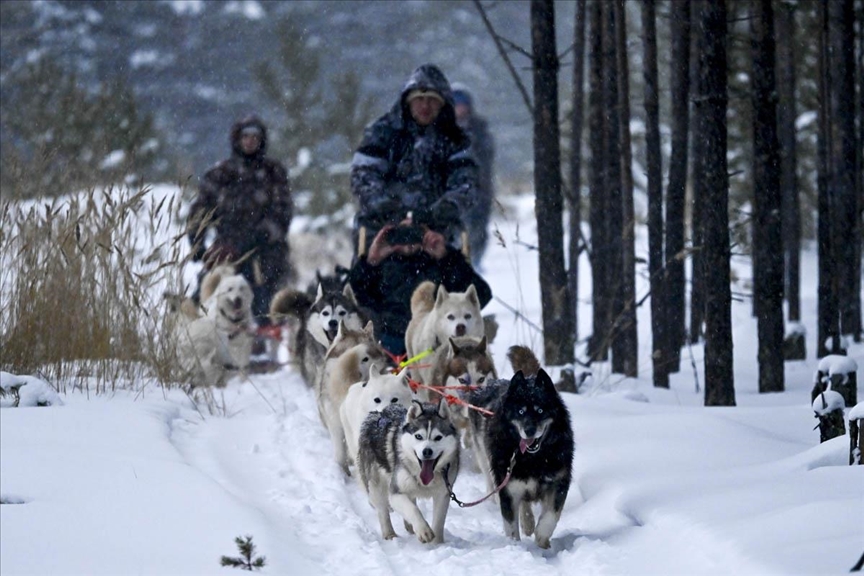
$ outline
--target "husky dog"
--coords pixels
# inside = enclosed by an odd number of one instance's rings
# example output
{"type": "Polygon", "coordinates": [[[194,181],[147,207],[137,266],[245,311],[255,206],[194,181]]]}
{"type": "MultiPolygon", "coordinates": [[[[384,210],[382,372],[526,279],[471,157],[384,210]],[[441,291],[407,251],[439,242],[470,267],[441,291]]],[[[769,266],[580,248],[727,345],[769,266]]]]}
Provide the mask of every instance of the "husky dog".
{"type": "Polygon", "coordinates": [[[510,471],[510,480],[500,492],[499,498],[505,534],[517,541],[520,537],[520,517],[523,531],[527,536],[534,534],[537,545],[549,549],[552,534],[557,524],[569,490],[574,449],[574,442],[569,413],[551,380],[529,349],[517,346],[510,349],[509,357],[516,373],[511,380],[498,380],[485,388],[468,393],[468,402],[490,409],[495,415],[487,417],[475,411],[470,414],[478,458],[487,466],[490,487],[499,486],[510,471]],[[531,502],[540,502],[542,509],[536,525],[531,502]]]}
{"type": "Polygon", "coordinates": [[[340,414],[340,409],[353,383],[369,380],[371,367],[376,366],[376,374],[388,368],[388,358],[382,347],[374,339],[371,320],[361,331],[353,331],[345,328],[344,322],[340,322],[339,331],[325,357],[325,364],[317,396],[319,412],[322,420],[329,432],[334,445],[336,459],[347,475],[349,462],[344,432],[340,414]]]}
{"type": "MultiPolygon", "coordinates": [[[[470,388],[481,388],[498,378],[492,357],[487,345],[486,336],[482,338],[466,337],[450,338],[446,344],[439,347],[433,358],[429,383],[456,388],[448,392],[457,397],[465,399],[470,388]]],[[[469,408],[464,406],[460,409],[451,409],[451,420],[461,433],[463,448],[473,448],[472,432],[469,423],[469,408]]]]}
{"type": "Polygon", "coordinates": [[[340,320],[344,321],[346,327],[352,330],[359,330],[365,325],[351,287],[348,283],[339,292],[326,292],[319,283],[316,298],[312,301],[306,293],[290,289],[283,289],[276,294],[271,302],[270,315],[277,321],[293,316],[300,320],[294,348],[298,356],[301,374],[308,385],[315,388],[319,382],[325,354],[337,333],[340,320]]]}
{"type": "Polygon", "coordinates": [[[340,417],[344,433],[347,450],[351,460],[356,461],[358,449],[358,440],[362,423],[370,412],[381,410],[389,404],[399,404],[406,406],[416,397],[409,386],[407,369],[403,369],[399,374],[381,373],[374,364],[370,369],[369,379],[364,382],[359,382],[351,385],[340,408],[340,417]]]}
{"type": "Polygon", "coordinates": [[[197,310],[187,301],[181,301],[178,307],[176,297],[168,297],[175,307],[174,330],[177,342],[180,366],[192,376],[193,385],[224,386],[229,371],[246,369],[249,365],[255,324],[252,315],[253,291],[244,277],[236,273],[232,266],[216,266],[202,281],[201,293],[202,311],[197,310]]]}
{"type": "MultiPolygon", "coordinates": [[[[484,324],[475,287],[471,285],[465,293],[449,293],[443,285],[438,286],[435,295],[436,285],[429,281],[424,281],[415,289],[411,299],[411,307],[412,317],[407,328],[405,339],[408,356],[411,357],[427,349],[436,349],[451,337],[473,336],[478,338],[484,336],[484,324]]],[[[417,374],[420,378],[430,374],[417,374]]]]}
{"type": "Polygon", "coordinates": [[[357,459],[360,484],[377,510],[383,539],[391,539],[396,536],[390,517],[390,506],[402,516],[407,530],[416,533],[418,540],[423,543],[444,541],[444,525],[449,506],[449,493],[443,474],[451,486],[455,482],[459,468],[459,439],[455,428],[450,420],[447,402],[443,399],[436,405],[414,401],[409,408],[400,406],[389,406],[382,411],[369,414],[362,425],[359,454],[357,459]],[[417,498],[433,498],[433,525],[431,528],[416,504],[417,498]]]}

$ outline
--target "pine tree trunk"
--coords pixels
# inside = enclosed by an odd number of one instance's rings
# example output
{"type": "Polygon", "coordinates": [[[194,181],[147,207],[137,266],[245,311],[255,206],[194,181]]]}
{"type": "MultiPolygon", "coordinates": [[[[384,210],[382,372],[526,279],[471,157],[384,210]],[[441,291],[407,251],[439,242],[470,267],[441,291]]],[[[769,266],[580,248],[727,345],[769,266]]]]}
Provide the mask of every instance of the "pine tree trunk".
{"type": "Polygon", "coordinates": [[[859,0],[856,11],[858,26],[857,37],[858,41],[857,62],[857,114],[858,122],[857,151],[855,155],[857,162],[856,174],[857,179],[858,216],[856,220],[856,237],[857,241],[853,243],[854,253],[853,266],[854,264],[853,276],[855,284],[852,292],[857,296],[853,303],[854,309],[853,316],[858,322],[858,327],[853,334],[855,342],[860,342],[864,334],[864,318],[862,314],[862,248],[864,248],[864,197],[864,0],[859,0]]]}
{"type": "Polygon", "coordinates": [[[728,213],[727,135],[726,114],[728,105],[726,0],[712,0],[700,4],[699,25],[699,71],[694,111],[700,128],[699,137],[703,142],[702,174],[694,171],[694,181],[702,181],[704,198],[703,245],[703,265],[705,300],[705,405],[735,406],[732,345],[730,274],[730,247],[728,213]]]}
{"type": "Polygon", "coordinates": [[[856,193],[856,145],[854,93],[854,17],[852,0],[832,0],[828,2],[829,30],[829,61],[831,142],[829,152],[830,165],[829,194],[832,204],[831,216],[832,232],[832,275],[835,279],[836,297],[841,335],[848,335],[860,330],[860,293],[855,293],[855,270],[860,268],[860,261],[856,268],[854,239],[858,238],[857,227],[859,203],[856,193]]]}
{"type": "Polygon", "coordinates": [[[621,167],[622,219],[622,240],[621,299],[622,305],[620,334],[618,338],[623,356],[622,371],[627,376],[635,378],[638,374],[638,336],[636,312],[635,273],[635,225],[632,166],[632,151],[630,127],[629,69],[626,36],[626,20],[624,0],[615,0],[614,7],[618,93],[620,156],[621,167]]]}
{"type": "Polygon", "coordinates": [[[574,349],[572,315],[568,295],[563,246],[563,212],[557,76],[559,64],[556,48],[554,5],[553,0],[532,0],[531,5],[534,99],[534,122],[535,210],[538,226],[539,267],[544,337],[545,360],[547,364],[561,365],[573,362],[574,349]]]}
{"type": "Polygon", "coordinates": [[[608,192],[606,188],[606,126],[604,110],[603,76],[604,64],[603,47],[602,2],[590,2],[589,54],[590,67],[589,90],[589,118],[591,161],[590,208],[592,287],[592,334],[589,344],[588,357],[593,360],[607,360],[608,356],[611,300],[609,296],[608,274],[610,253],[608,231],[608,192]]]}
{"type": "Polygon", "coordinates": [[[837,306],[832,261],[831,207],[832,203],[829,194],[830,167],[828,154],[831,140],[830,102],[831,96],[828,67],[830,63],[828,56],[828,8],[826,0],[821,0],[816,5],[819,28],[819,96],[817,149],[818,225],[818,249],[817,358],[832,353],[839,352],[839,324],[837,320],[837,306]]]}
{"type": "Polygon", "coordinates": [[[703,265],[704,241],[703,237],[704,191],[706,184],[702,176],[708,168],[705,157],[704,114],[697,114],[696,101],[699,97],[698,90],[702,38],[703,32],[699,20],[702,9],[707,0],[695,0],[691,5],[691,79],[693,107],[692,152],[693,157],[691,171],[692,192],[691,213],[691,234],[690,238],[691,250],[690,311],[688,342],[697,343],[702,338],[705,309],[703,265]]]}
{"type": "Polygon", "coordinates": [[[785,296],[788,306],[788,320],[794,322],[800,321],[800,274],[801,222],[797,175],[797,148],[795,122],[796,118],[796,104],[795,93],[796,79],[795,56],[795,5],[781,2],[775,19],[777,47],[778,137],[781,163],[780,180],[782,199],[782,230],[785,265],[785,296]]]}
{"type": "Polygon", "coordinates": [[[584,94],[585,36],[586,0],[577,0],[574,23],[572,107],[570,158],[570,182],[568,198],[569,224],[569,251],[568,286],[572,310],[574,343],[578,341],[579,328],[578,317],[579,291],[579,260],[581,241],[581,170],[584,94]]]}
{"type": "Polygon", "coordinates": [[[759,380],[759,393],[784,391],[784,356],[777,352],[783,348],[783,256],[781,216],[780,157],[777,133],[777,91],[775,79],[776,57],[772,0],[752,0],[750,22],[752,66],[753,153],[754,225],[759,232],[760,243],[754,248],[754,276],[759,276],[756,286],[759,380]]]}
{"type": "Polygon", "coordinates": [[[678,372],[680,368],[680,351],[685,341],[686,327],[684,247],[686,183],[688,163],[690,44],[690,2],[672,2],[671,7],[671,59],[670,72],[671,94],[671,149],[666,200],[665,259],[666,273],[665,288],[666,292],[668,329],[668,373],[678,372]]]}
{"type": "Polygon", "coordinates": [[[606,173],[605,182],[608,193],[607,218],[608,227],[609,255],[606,285],[612,296],[610,311],[611,320],[610,343],[612,354],[611,368],[613,373],[625,373],[627,348],[620,334],[624,318],[624,292],[621,272],[623,268],[623,246],[624,236],[622,183],[621,174],[621,148],[619,122],[619,114],[617,46],[615,28],[614,6],[612,2],[603,4],[604,104],[606,120],[606,173]]]}
{"type": "Polygon", "coordinates": [[[662,159],[659,126],[659,107],[655,0],[643,0],[642,7],[643,57],[643,79],[646,126],[646,164],[647,172],[649,263],[649,272],[651,292],[652,359],[653,369],[653,383],[655,387],[669,388],[669,383],[667,360],[668,343],[666,310],[669,306],[666,300],[663,249],[662,159]]]}

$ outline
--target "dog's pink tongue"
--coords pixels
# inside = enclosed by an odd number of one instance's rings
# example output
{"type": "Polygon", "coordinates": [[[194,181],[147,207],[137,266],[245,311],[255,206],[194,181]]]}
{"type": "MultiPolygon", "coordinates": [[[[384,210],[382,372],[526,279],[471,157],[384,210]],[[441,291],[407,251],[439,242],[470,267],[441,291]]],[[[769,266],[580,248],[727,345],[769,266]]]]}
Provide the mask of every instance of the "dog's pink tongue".
{"type": "Polygon", "coordinates": [[[520,439],[519,448],[521,453],[525,453],[525,452],[533,443],[537,439],[533,438],[529,440],[527,439],[520,439]]]}
{"type": "Polygon", "coordinates": [[[420,477],[421,481],[424,485],[428,485],[432,481],[434,474],[435,459],[427,459],[421,461],[421,468],[420,477]]]}

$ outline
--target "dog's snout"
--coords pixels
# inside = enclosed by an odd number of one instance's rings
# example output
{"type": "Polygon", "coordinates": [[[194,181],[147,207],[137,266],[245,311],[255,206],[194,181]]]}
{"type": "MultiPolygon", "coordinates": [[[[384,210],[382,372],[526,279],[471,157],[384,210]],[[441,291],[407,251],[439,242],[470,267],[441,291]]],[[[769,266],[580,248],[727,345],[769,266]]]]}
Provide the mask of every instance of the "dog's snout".
{"type": "Polygon", "coordinates": [[[428,459],[432,458],[433,453],[433,449],[426,447],[428,448],[424,448],[422,453],[424,459],[428,459]]]}
{"type": "Polygon", "coordinates": [[[242,308],[243,304],[243,299],[239,296],[233,299],[233,306],[235,310],[238,310],[242,308]]]}
{"type": "Polygon", "coordinates": [[[456,327],[456,336],[460,337],[465,336],[466,332],[466,327],[465,325],[460,323],[456,327]]]}
{"type": "Polygon", "coordinates": [[[328,324],[328,325],[332,330],[332,328],[336,328],[338,325],[338,324],[337,320],[333,319],[331,319],[328,324]]]}

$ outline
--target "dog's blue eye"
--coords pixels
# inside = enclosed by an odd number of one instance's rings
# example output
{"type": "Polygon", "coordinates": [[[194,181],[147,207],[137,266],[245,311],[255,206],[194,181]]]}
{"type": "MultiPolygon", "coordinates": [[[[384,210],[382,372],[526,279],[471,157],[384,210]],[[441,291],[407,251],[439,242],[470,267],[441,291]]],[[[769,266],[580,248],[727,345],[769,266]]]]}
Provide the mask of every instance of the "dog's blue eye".
{"type": "Polygon", "coordinates": [[[379,398],[374,398],[374,402],[377,403],[381,403],[381,399],[379,398]]]}
{"type": "Polygon", "coordinates": [[[524,415],[525,413],[525,408],[521,408],[518,412],[519,415],[524,415]]]}
{"type": "Polygon", "coordinates": [[[462,383],[463,385],[467,384],[468,380],[464,378],[459,378],[458,381],[459,381],[461,385],[462,383]]]}
{"type": "Polygon", "coordinates": [[[543,412],[542,408],[536,407],[535,407],[538,414],[542,414],[543,412]]]}
{"type": "Polygon", "coordinates": [[[423,440],[422,435],[418,433],[413,436],[418,440],[423,440]]]}
{"type": "Polygon", "coordinates": [[[480,384],[484,383],[486,378],[484,377],[479,377],[478,380],[478,384],[480,384]]]}

